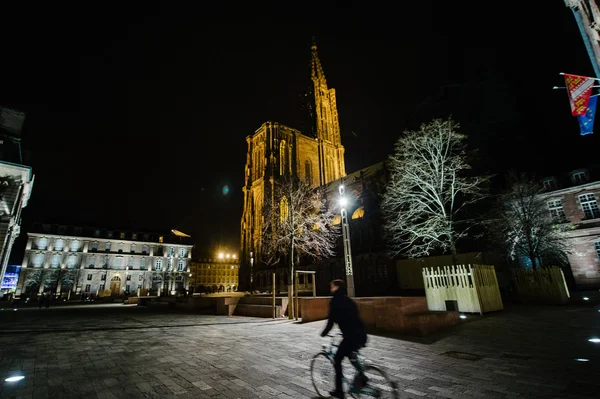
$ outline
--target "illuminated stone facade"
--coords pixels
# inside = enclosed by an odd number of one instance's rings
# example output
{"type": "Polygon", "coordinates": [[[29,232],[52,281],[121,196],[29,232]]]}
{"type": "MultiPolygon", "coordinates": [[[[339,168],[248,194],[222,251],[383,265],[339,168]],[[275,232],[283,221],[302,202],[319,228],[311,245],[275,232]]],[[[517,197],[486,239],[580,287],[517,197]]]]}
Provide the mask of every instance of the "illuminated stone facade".
{"type": "Polygon", "coordinates": [[[325,185],[346,175],[344,157],[344,148],[341,143],[340,128],[336,102],[335,89],[328,87],[315,43],[312,48],[311,72],[314,94],[314,133],[302,132],[275,122],[266,122],[251,136],[247,137],[248,150],[245,169],[244,200],[244,207],[241,223],[241,246],[242,250],[241,265],[244,271],[241,277],[242,289],[249,289],[254,266],[259,264],[260,254],[261,229],[265,196],[272,195],[272,181],[283,176],[296,176],[316,187],[325,185]]]}
{"type": "Polygon", "coordinates": [[[172,235],[162,235],[54,225],[41,225],[29,234],[17,289],[19,293],[30,295],[49,291],[57,295],[69,296],[73,293],[82,294],[86,296],[112,296],[145,294],[158,295],[184,293],[188,287],[192,247],[186,239],[172,235]]]}
{"type": "Polygon", "coordinates": [[[239,260],[234,258],[223,258],[219,259],[202,259],[191,262],[189,283],[190,291],[197,293],[232,292],[238,290],[239,280],[239,260]]]}

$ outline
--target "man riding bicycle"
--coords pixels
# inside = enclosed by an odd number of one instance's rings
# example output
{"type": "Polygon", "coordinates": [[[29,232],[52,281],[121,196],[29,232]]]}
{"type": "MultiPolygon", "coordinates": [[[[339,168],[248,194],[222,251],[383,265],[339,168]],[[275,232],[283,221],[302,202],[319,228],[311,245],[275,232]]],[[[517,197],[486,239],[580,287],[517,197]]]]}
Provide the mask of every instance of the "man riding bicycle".
{"type": "MultiPolygon", "coordinates": [[[[342,362],[344,357],[348,357],[352,364],[358,369],[356,365],[356,353],[360,348],[365,346],[367,341],[367,336],[365,327],[359,316],[357,304],[349,298],[346,293],[346,286],[343,280],[332,280],[330,284],[330,289],[333,296],[330,303],[328,322],[326,327],[321,334],[322,337],[326,337],[333,327],[334,323],[338,325],[343,335],[343,339],[339,346],[334,358],[334,365],[336,374],[335,383],[335,390],[329,393],[333,398],[344,398],[344,394],[342,384],[342,362]]],[[[366,384],[366,379],[364,375],[360,375],[362,381],[355,381],[355,383],[366,384]]]]}

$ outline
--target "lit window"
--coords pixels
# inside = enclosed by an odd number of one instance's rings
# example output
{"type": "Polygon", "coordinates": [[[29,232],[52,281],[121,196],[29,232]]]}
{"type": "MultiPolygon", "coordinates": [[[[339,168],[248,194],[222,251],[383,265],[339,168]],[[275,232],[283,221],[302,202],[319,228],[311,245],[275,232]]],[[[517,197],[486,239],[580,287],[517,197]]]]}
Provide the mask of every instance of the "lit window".
{"type": "Polygon", "coordinates": [[[47,247],[48,243],[48,239],[45,237],[38,238],[36,248],[39,249],[45,250],[47,247]]]}
{"type": "Polygon", "coordinates": [[[185,264],[183,260],[180,260],[178,263],[178,271],[180,271],[180,272],[184,270],[184,268],[185,264]]]}
{"type": "Polygon", "coordinates": [[[118,245],[120,246],[119,247],[118,252],[122,253],[124,248],[124,244],[122,243],[118,245]]]}
{"type": "Polygon", "coordinates": [[[99,245],[98,241],[96,241],[92,243],[92,251],[97,251],[98,249],[98,245],[99,245]]]}
{"type": "Polygon", "coordinates": [[[600,218],[600,209],[594,195],[595,194],[589,194],[584,194],[579,196],[580,203],[585,215],[585,219],[591,219],[600,218]]]}
{"type": "Polygon", "coordinates": [[[162,270],[162,261],[161,259],[157,259],[156,262],[156,270],[158,271],[162,270]]]}
{"type": "Polygon", "coordinates": [[[562,222],[566,219],[562,203],[560,199],[556,199],[558,200],[552,200],[548,202],[548,208],[550,213],[552,217],[555,222],[562,222]]]}
{"type": "Polygon", "coordinates": [[[123,239],[125,239],[125,233],[123,232],[120,233],[120,238],[123,239]]]}
{"type": "Polygon", "coordinates": [[[73,252],[75,252],[79,250],[80,248],[80,241],[76,240],[72,240],[74,241],[71,241],[70,250],[73,252]]]}
{"type": "Polygon", "coordinates": [[[283,139],[280,144],[280,175],[284,175],[285,174],[286,166],[286,143],[283,139]]]}
{"type": "Polygon", "coordinates": [[[174,256],[174,253],[175,251],[173,247],[170,247],[169,250],[169,254],[170,256],[174,256]]]}
{"type": "Polygon", "coordinates": [[[361,206],[354,211],[352,215],[352,219],[359,219],[364,217],[364,212],[365,214],[364,207],[361,206]]]}
{"type": "Polygon", "coordinates": [[[62,239],[57,239],[55,243],[55,250],[59,251],[63,250],[64,246],[64,240],[62,239]]]}
{"type": "Polygon", "coordinates": [[[163,243],[164,238],[165,237],[161,236],[159,238],[159,243],[163,243]]]}
{"type": "Polygon", "coordinates": [[[136,245],[135,244],[131,244],[130,248],[130,252],[133,253],[134,253],[136,249],[136,245]]]}
{"type": "Polygon", "coordinates": [[[111,243],[109,242],[107,242],[105,248],[106,252],[109,252],[111,249],[111,243]]]}
{"type": "Polygon", "coordinates": [[[184,257],[185,255],[185,248],[180,248],[180,257],[184,257]]]}
{"type": "Polygon", "coordinates": [[[285,196],[281,199],[280,204],[280,219],[281,223],[284,223],[289,217],[289,204],[287,199],[285,196]]]}

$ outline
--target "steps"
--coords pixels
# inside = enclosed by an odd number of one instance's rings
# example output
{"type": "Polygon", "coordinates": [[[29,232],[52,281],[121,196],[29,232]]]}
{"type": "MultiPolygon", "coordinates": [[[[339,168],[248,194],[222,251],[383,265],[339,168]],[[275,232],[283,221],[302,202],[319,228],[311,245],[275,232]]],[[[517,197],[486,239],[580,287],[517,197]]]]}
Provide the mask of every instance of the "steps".
{"type": "MultiPolygon", "coordinates": [[[[258,317],[270,318],[273,317],[272,302],[272,297],[266,297],[247,296],[240,298],[233,314],[237,316],[258,317]]],[[[276,317],[283,317],[287,308],[288,300],[289,299],[280,297],[275,299],[276,311],[276,317]]]]}

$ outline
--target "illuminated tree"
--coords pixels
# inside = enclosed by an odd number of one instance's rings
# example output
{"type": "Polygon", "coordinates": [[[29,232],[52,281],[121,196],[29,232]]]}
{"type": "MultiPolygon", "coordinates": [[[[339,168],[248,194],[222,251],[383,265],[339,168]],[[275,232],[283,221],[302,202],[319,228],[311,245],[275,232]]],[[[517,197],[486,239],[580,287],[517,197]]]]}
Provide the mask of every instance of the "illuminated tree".
{"type": "Polygon", "coordinates": [[[481,187],[487,177],[469,176],[470,168],[467,157],[465,141],[466,137],[458,132],[459,125],[451,120],[435,120],[428,124],[423,124],[418,131],[408,131],[397,141],[394,154],[389,158],[390,179],[382,203],[382,210],[385,217],[385,232],[394,255],[405,255],[411,257],[428,256],[433,250],[439,250],[456,256],[456,243],[468,235],[470,228],[475,224],[473,219],[466,219],[462,212],[464,208],[484,198],[484,192],[481,187]]]}
{"type": "Polygon", "coordinates": [[[293,177],[286,177],[273,182],[273,197],[266,199],[262,230],[262,258],[268,264],[282,264],[287,262],[288,270],[288,317],[293,319],[294,313],[292,297],[294,286],[294,271],[301,258],[307,257],[316,258],[329,257],[334,255],[334,249],[339,232],[338,228],[332,225],[332,221],[335,214],[333,209],[327,206],[324,195],[319,189],[313,189],[305,182],[293,177]]]}
{"type": "Polygon", "coordinates": [[[508,180],[508,189],[500,198],[498,209],[499,219],[490,224],[493,235],[507,250],[510,257],[514,260],[525,258],[530,260],[532,268],[536,269],[544,259],[561,263],[565,263],[567,251],[562,231],[568,227],[565,223],[564,215],[551,215],[548,206],[548,201],[544,194],[544,188],[525,174],[510,173],[508,180]]]}

